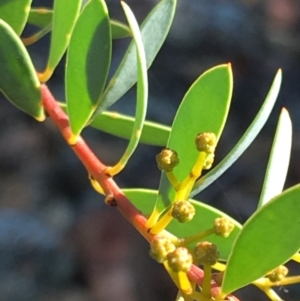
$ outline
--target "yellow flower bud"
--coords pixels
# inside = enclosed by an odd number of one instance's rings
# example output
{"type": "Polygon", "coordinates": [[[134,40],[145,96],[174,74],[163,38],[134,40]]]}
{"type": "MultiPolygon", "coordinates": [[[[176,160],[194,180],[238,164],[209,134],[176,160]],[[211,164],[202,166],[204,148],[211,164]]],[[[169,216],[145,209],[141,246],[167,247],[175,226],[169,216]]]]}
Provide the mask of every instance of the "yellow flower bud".
{"type": "Polygon", "coordinates": [[[167,255],[167,257],[168,263],[171,269],[175,272],[181,272],[179,271],[185,272],[189,271],[191,267],[193,260],[192,256],[186,248],[182,247],[178,247],[172,252],[167,255]]]}
{"type": "Polygon", "coordinates": [[[163,171],[170,172],[172,171],[174,167],[176,167],[179,163],[178,155],[177,152],[167,148],[164,148],[156,157],[156,161],[159,169],[163,171]]]}
{"type": "Polygon", "coordinates": [[[150,244],[150,256],[160,263],[161,263],[166,260],[167,255],[175,250],[175,246],[171,240],[169,238],[165,237],[155,236],[150,244]]]}
{"type": "Polygon", "coordinates": [[[216,235],[224,237],[228,237],[234,228],[234,223],[226,217],[222,217],[220,218],[216,218],[214,222],[214,230],[216,235]]]}
{"type": "Polygon", "coordinates": [[[199,242],[196,246],[194,250],[194,254],[195,260],[198,265],[206,265],[204,264],[210,265],[214,265],[217,261],[219,258],[219,253],[215,244],[205,241],[201,242],[199,242]]]}
{"type": "Polygon", "coordinates": [[[280,265],[269,274],[268,277],[271,282],[276,282],[280,281],[286,277],[288,273],[288,268],[283,265],[280,265]]]}
{"type": "Polygon", "coordinates": [[[201,151],[206,153],[208,154],[213,153],[215,152],[215,148],[217,143],[217,139],[215,134],[211,132],[206,132],[198,134],[195,140],[196,147],[199,152],[201,151]]]}
{"type": "Polygon", "coordinates": [[[188,201],[179,201],[174,203],[172,213],[173,218],[177,219],[180,223],[191,221],[195,214],[195,209],[193,205],[188,201]]]}

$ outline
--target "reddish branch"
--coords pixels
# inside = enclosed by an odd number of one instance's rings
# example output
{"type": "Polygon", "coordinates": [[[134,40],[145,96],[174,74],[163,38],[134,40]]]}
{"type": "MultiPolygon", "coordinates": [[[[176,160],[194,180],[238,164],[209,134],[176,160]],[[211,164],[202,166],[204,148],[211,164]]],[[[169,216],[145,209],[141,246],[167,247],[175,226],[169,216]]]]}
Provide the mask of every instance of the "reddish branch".
{"type": "MultiPolygon", "coordinates": [[[[118,209],[131,224],[149,241],[152,239],[152,235],[148,233],[145,226],[146,218],[142,215],[138,209],[133,206],[116,184],[112,177],[105,173],[107,166],[102,163],[95,155],[86,143],[82,137],[79,137],[76,144],[70,146],[76,154],[87,170],[90,175],[100,184],[106,194],[107,202],[112,205],[116,205],[118,209]]],[[[45,84],[41,86],[42,99],[44,108],[57,126],[68,144],[72,135],[68,117],[58,104],[45,84]]]]}
{"type": "MultiPolygon", "coordinates": [[[[149,242],[153,239],[153,234],[149,233],[146,224],[147,219],[145,217],[127,198],[110,175],[106,174],[107,166],[100,161],[89,147],[81,136],[78,137],[77,141],[74,145],[70,144],[72,133],[70,126],[68,117],[58,104],[46,85],[42,83],[41,88],[43,106],[60,131],[62,135],[81,161],[90,175],[100,184],[104,191],[106,196],[106,203],[116,207],[121,213],[141,234],[149,242]]],[[[203,270],[194,265],[188,273],[190,280],[200,285],[202,285],[204,274],[203,270]]],[[[212,281],[212,289],[211,291],[212,297],[215,297],[219,291],[220,287],[216,282],[212,281]]],[[[227,300],[239,300],[232,296],[231,296],[227,300]]]]}

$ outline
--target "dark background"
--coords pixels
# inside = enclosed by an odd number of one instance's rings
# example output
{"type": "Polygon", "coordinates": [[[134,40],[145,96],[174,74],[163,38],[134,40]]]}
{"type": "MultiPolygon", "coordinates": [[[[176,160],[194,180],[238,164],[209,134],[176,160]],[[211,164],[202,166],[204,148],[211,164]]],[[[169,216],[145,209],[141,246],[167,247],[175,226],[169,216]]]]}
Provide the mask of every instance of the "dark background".
{"type": "MultiPolygon", "coordinates": [[[[163,268],[148,257],[148,245],[123,218],[117,211],[104,205],[103,198],[91,188],[84,168],[64,142],[51,120],[39,124],[15,108],[1,95],[0,105],[0,300],[9,301],[67,301],[140,301],[170,301],[175,299],[176,290],[163,268]]],[[[263,102],[278,68],[283,68],[283,84],[277,104],[268,123],[255,142],[229,171],[196,198],[223,210],[242,223],[255,210],[259,196],[270,147],[280,109],[284,106],[289,110],[293,121],[294,137],[292,156],[286,188],[300,181],[299,161],[300,145],[299,139],[300,125],[300,44],[299,40],[300,18],[300,4],[298,0],[238,0],[179,0],[175,20],[167,40],[149,71],[150,89],[148,119],[170,125],[183,95],[196,78],[207,69],[217,64],[231,62],[234,74],[234,94],[229,119],[217,151],[216,160],[222,159],[238,140],[250,123],[263,102]]],[[[141,187],[158,188],[159,176],[154,157],[160,149],[141,145],[125,170],[115,179],[121,187],[141,187]]],[[[127,141],[92,130],[85,130],[84,136],[92,148],[106,164],[114,164],[122,154],[127,141]]],[[[49,37],[45,37],[42,41],[28,48],[38,71],[44,68],[48,53],[49,37]]],[[[49,82],[49,86],[58,99],[64,100],[64,59],[49,82]]],[[[158,1],[154,0],[129,0],[129,4],[140,22],[158,1]]],[[[113,108],[133,115],[135,100],[134,88],[113,108]]],[[[114,41],[112,70],[115,70],[124,53],[128,40],[114,41]]],[[[259,300],[268,300],[261,292],[251,287],[238,292],[242,301],[259,300]]],[[[285,301],[300,300],[299,285],[286,289],[278,288],[285,301]]],[[[107,4],[113,18],[125,20],[118,0],[108,0],[107,4]]],[[[34,5],[52,6],[52,1],[33,1],[34,5]]]]}

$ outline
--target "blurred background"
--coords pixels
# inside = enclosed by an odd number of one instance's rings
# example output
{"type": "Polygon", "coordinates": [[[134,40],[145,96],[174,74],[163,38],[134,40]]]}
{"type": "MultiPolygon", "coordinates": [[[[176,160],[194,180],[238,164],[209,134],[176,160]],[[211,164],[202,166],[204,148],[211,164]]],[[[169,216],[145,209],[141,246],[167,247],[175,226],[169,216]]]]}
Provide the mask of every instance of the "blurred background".
{"type": "MultiPolygon", "coordinates": [[[[0,300],[7,301],[118,301],[171,301],[175,299],[176,289],[161,266],[155,263],[148,255],[148,245],[123,218],[117,211],[104,205],[103,198],[91,188],[84,168],[64,142],[51,120],[39,124],[15,108],[1,95],[0,104],[0,300]]],[[[230,115],[216,154],[216,162],[220,161],[236,143],[253,119],[266,95],[278,68],[283,68],[283,84],[277,104],[268,123],[254,143],[229,171],[199,195],[197,199],[223,210],[243,223],[255,209],[259,197],[270,148],[280,110],[284,106],[289,110],[293,122],[294,136],[292,156],[286,188],[300,181],[300,22],[300,2],[295,0],[179,0],[173,27],[166,41],[149,72],[150,89],[148,119],[170,125],[183,96],[195,79],[207,69],[217,64],[231,62],[234,74],[234,93],[230,115]]],[[[138,187],[157,188],[160,174],[155,163],[155,156],[161,149],[141,145],[123,173],[115,178],[120,187],[138,187]]],[[[126,141],[94,130],[85,130],[84,136],[97,155],[107,164],[114,164],[122,154],[126,146],[126,141]]],[[[42,71],[48,55],[49,35],[35,45],[28,47],[37,70],[42,71]]],[[[48,83],[56,98],[64,101],[64,59],[48,83]]],[[[140,22],[158,1],[154,0],[127,0],[140,22]]],[[[131,89],[113,108],[127,114],[134,114],[135,89],[131,89]]],[[[129,42],[125,39],[114,41],[112,72],[116,69],[129,42]]],[[[261,301],[268,300],[263,294],[253,287],[241,290],[236,294],[244,301],[254,300],[261,301]]],[[[300,301],[300,285],[277,289],[285,301],[300,301]]],[[[125,21],[119,1],[107,0],[111,17],[125,21]]],[[[53,0],[33,0],[33,6],[53,7],[53,0]]],[[[291,275],[296,272],[296,268],[290,264],[291,275]]]]}

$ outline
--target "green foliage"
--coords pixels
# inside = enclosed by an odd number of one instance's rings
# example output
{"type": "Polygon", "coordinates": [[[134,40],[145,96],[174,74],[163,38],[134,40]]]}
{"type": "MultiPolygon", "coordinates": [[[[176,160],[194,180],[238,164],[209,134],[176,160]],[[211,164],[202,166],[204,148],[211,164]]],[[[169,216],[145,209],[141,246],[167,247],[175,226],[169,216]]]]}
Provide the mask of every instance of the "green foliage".
{"type": "MultiPolygon", "coordinates": [[[[171,25],[174,16],[176,4],[176,0],[163,0],[157,4],[157,6],[151,11],[146,19],[141,26],[141,31],[144,47],[146,54],[147,67],[149,68],[162,45],[166,37],[171,25]]],[[[125,55],[117,70],[111,79],[99,101],[99,105],[96,110],[94,117],[112,105],[126,93],[137,81],[137,76],[136,72],[137,68],[136,53],[134,42],[131,42],[125,55]]]]}
{"type": "MultiPolygon", "coordinates": [[[[235,226],[234,230],[228,238],[229,239],[224,239],[216,235],[210,235],[209,240],[218,245],[222,260],[223,259],[227,259],[230,253],[234,241],[242,227],[239,223],[228,216],[224,213],[210,206],[195,200],[191,200],[196,209],[196,213],[194,219],[187,223],[181,224],[175,220],[172,221],[167,228],[168,231],[174,235],[181,238],[194,235],[209,228],[212,228],[215,219],[222,216],[226,216],[233,222],[235,226]]],[[[143,212],[147,216],[151,214],[157,197],[158,191],[146,189],[125,189],[124,192],[137,208],[143,212]]],[[[196,242],[192,242],[188,246],[192,248],[196,245],[196,242]]]]}
{"type": "Polygon", "coordinates": [[[52,20],[52,30],[50,51],[49,58],[45,72],[42,81],[47,81],[50,77],[61,59],[66,50],[70,40],[71,34],[76,22],[78,16],[81,3],[81,0],[67,0],[63,1],[55,0],[54,3],[54,8],[52,20]]]}
{"type": "MultiPolygon", "coordinates": [[[[281,69],[277,74],[266,98],[256,117],[238,142],[220,163],[202,177],[202,170],[212,167],[215,149],[222,134],[227,118],[233,90],[233,77],[230,63],[211,68],[198,77],[184,96],[171,127],[146,120],[148,93],[147,71],[160,49],[169,31],[175,12],[176,0],[161,0],[150,12],[140,27],[131,9],[122,2],[128,25],[110,18],[105,0],[88,0],[82,8],[82,0],[55,1],[53,9],[32,8],[30,0],[3,1],[0,5],[0,91],[16,106],[39,121],[45,120],[44,108],[56,123],[67,141],[71,145],[89,173],[93,188],[107,196],[106,202],[112,205],[121,199],[120,212],[126,204],[129,208],[124,215],[151,243],[152,256],[156,256],[153,242],[168,241],[168,251],[164,244],[160,245],[163,256],[159,259],[179,289],[178,300],[193,300],[208,301],[217,300],[210,293],[211,267],[198,260],[205,273],[197,275],[201,280],[201,290],[194,289],[189,272],[194,247],[200,243],[212,246],[216,255],[220,254],[221,259],[213,267],[216,271],[225,272],[214,276],[223,278],[218,300],[225,300],[226,295],[252,282],[266,293],[271,300],[278,300],[266,275],[295,256],[300,247],[299,229],[300,217],[300,184],[282,192],[288,169],[291,149],[292,127],[287,110],[283,109],[280,115],[270,155],[262,190],[257,209],[243,226],[219,210],[207,205],[203,201],[189,200],[216,180],[236,161],[255,139],[269,117],[278,95],[281,83],[281,69]],[[165,147],[160,154],[168,154],[162,158],[158,155],[159,168],[163,169],[157,190],[142,188],[120,189],[111,177],[122,171],[140,143],[165,147]],[[128,140],[128,146],[116,166],[110,167],[98,162],[96,156],[86,147],[82,149],[83,142],[78,135],[88,126],[128,140]],[[66,103],[54,101],[47,103],[43,83],[48,81],[66,51],[67,55],[65,74],[66,103]],[[37,41],[51,30],[51,43],[45,71],[38,76],[25,46],[37,41]],[[106,110],[122,97],[134,84],[138,84],[135,117],[106,110]],[[133,39],[114,75],[107,81],[112,55],[112,39],[127,38],[133,39]],[[26,23],[38,27],[38,32],[29,38],[19,38],[26,23]],[[223,229],[229,223],[228,229],[234,227],[230,234],[217,235],[215,227],[221,220],[223,229]],[[210,138],[212,143],[209,148],[196,148],[195,137],[201,137],[205,145],[210,138]],[[176,255],[176,260],[166,260],[171,251],[176,255]],[[178,154],[179,160],[173,160],[169,154],[178,154]],[[177,262],[189,263],[178,269],[177,262]],[[187,261],[180,259],[181,254],[187,254],[187,261]],[[140,216],[132,205],[145,215],[140,216]],[[66,112],[68,116],[62,115],[60,107],[66,112]]],[[[293,280],[285,279],[288,285],[293,280]]]]}
{"type": "Polygon", "coordinates": [[[129,143],[123,155],[120,160],[111,171],[111,174],[119,173],[124,167],[134,152],[139,142],[146,115],[148,95],[148,84],[147,69],[146,60],[143,43],[141,35],[138,24],[132,12],[128,6],[122,1],[122,5],[132,33],[134,42],[136,46],[137,64],[137,101],[135,119],[133,126],[132,132],[129,143]]]}
{"type": "Polygon", "coordinates": [[[131,33],[129,27],[122,23],[118,21],[114,20],[110,20],[112,34],[112,38],[114,39],[118,39],[128,37],[132,34],[131,33]]]}
{"type": "Polygon", "coordinates": [[[261,210],[256,211],[246,223],[237,238],[230,255],[224,277],[222,287],[223,293],[229,293],[263,276],[278,266],[289,260],[300,248],[300,236],[299,232],[300,214],[299,216],[300,208],[299,196],[300,190],[300,184],[287,190],[259,209],[261,210]],[[247,271],[246,273],[240,271],[247,271]]]}
{"type": "MultiPolygon", "coordinates": [[[[27,22],[32,25],[34,25],[41,28],[45,28],[52,25],[53,14],[53,10],[49,9],[41,8],[40,9],[36,8],[32,8],[29,13],[27,22]]],[[[124,38],[130,36],[131,34],[129,27],[123,23],[116,20],[110,20],[110,21],[112,37],[114,39],[124,38]]],[[[68,17],[70,24],[65,24],[71,26],[73,25],[72,18],[70,22],[70,16],[68,17]]],[[[74,4],[73,9],[75,8],[76,9],[76,3],[78,3],[74,1],[73,6],[74,4]]],[[[77,10],[76,10],[72,13],[77,13],[77,10]]],[[[59,4],[57,5],[61,5],[63,4],[59,4]]],[[[59,21],[57,21],[58,23],[59,25],[59,21]]]]}
{"type": "Polygon", "coordinates": [[[26,49],[14,31],[8,24],[1,20],[0,21],[0,64],[1,68],[0,79],[0,89],[5,96],[15,105],[38,120],[44,120],[44,115],[43,108],[41,104],[40,84],[30,58],[26,49]]]}
{"type": "Polygon", "coordinates": [[[239,158],[255,139],[267,121],[276,101],[278,95],[280,90],[281,83],[282,77],[282,73],[280,69],[277,73],[269,92],[261,108],[251,124],[245,132],[241,138],[224,159],[215,167],[210,171],[198,180],[195,184],[192,191],[191,196],[193,196],[197,194],[203,190],[212,183],[218,178],[239,158]]]}
{"type": "Polygon", "coordinates": [[[46,27],[52,23],[53,13],[53,11],[48,9],[42,8],[32,8],[29,13],[27,23],[33,25],[43,28],[46,27]]]}
{"type": "MultiPolygon", "coordinates": [[[[104,111],[93,120],[90,124],[90,126],[105,132],[122,138],[129,139],[132,132],[134,122],[134,118],[126,115],[115,112],[104,111]]],[[[170,127],[161,124],[148,121],[145,121],[142,131],[140,139],[140,143],[151,145],[161,146],[162,147],[166,145],[168,138],[170,134],[170,127]]]]}
{"type": "MultiPolygon", "coordinates": [[[[135,120],[134,117],[129,116],[118,112],[108,111],[104,111],[89,123],[87,126],[90,126],[96,129],[110,134],[115,136],[129,140],[132,133],[135,120]]],[[[171,128],[162,124],[149,121],[146,120],[142,129],[141,137],[139,142],[145,144],[164,147],[167,144],[168,138],[170,134],[171,128]]],[[[62,109],[67,112],[66,104],[62,103],[59,103],[62,109]]]]}
{"type": "Polygon", "coordinates": [[[283,109],[280,115],[272,147],[268,164],[261,194],[260,199],[258,205],[258,209],[272,199],[274,196],[279,195],[282,191],[285,181],[287,174],[290,158],[291,147],[292,139],[292,125],[287,111],[283,109]]]}
{"type": "MultiPolygon", "coordinates": [[[[215,67],[207,71],[196,80],[184,97],[174,119],[169,139],[167,145],[168,148],[176,150],[178,154],[180,163],[173,172],[180,182],[188,175],[196,161],[198,154],[195,144],[195,138],[198,133],[209,131],[215,133],[218,140],[224,127],[230,104],[233,85],[231,66],[228,64],[215,67]]],[[[159,193],[156,204],[156,210],[161,213],[173,200],[175,192],[167,178],[165,172],[162,172],[159,189],[159,193]]]]}
{"type": "Polygon", "coordinates": [[[8,24],[9,24],[12,29],[14,30],[17,35],[21,34],[25,26],[28,16],[30,9],[30,7],[32,0],[15,0],[13,1],[1,1],[0,4],[0,18],[8,24]]]}
{"type": "Polygon", "coordinates": [[[67,56],[66,75],[66,95],[68,111],[72,130],[74,135],[78,135],[87,123],[94,111],[99,98],[104,88],[110,64],[111,52],[111,32],[107,7],[104,1],[91,0],[84,7],[76,23],[71,39],[67,56]]]}

